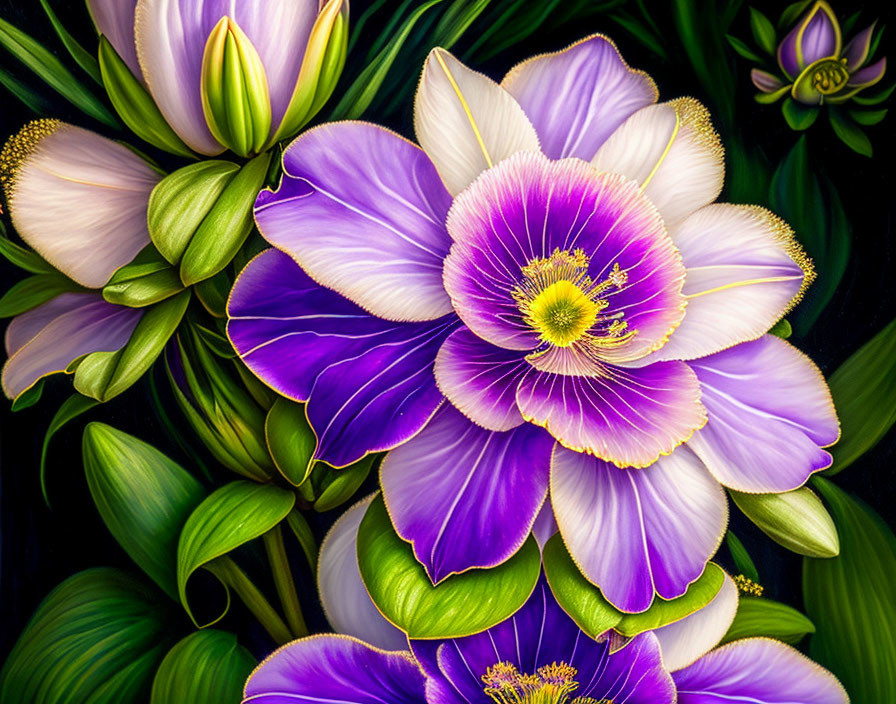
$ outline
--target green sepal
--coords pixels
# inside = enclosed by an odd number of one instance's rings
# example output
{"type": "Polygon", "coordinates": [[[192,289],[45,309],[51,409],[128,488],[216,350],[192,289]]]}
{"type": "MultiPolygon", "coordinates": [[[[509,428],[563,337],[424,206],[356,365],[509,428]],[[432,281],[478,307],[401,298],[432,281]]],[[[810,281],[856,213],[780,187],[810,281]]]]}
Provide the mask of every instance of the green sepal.
{"type": "Polygon", "coordinates": [[[849,110],[848,113],[849,118],[856,123],[865,126],[872,126],[878,124],[885,119],[889,109],[883,109],[879,110],[873,110],[865,111],[849,110]]]}
{"type": "Polygon", "coordinates": [[[771,104],[777,101],[784,96],[789,94],[792,88],[792,85],[785,85],[771,93],[765,93],[761,92],[754,95],[755,101],[761,104],[771,104]]]}
{"type": "Polygon", "coordinates": [[[790,322],[786,319],[782,319],[769,330],[769,334],[774,335],[782,339],[788,339],[792,336],[793,330],[790,322]]]}
{"type": "Polygon", "coordinates": [[[269,484],[261,485],[242,480],[238,480],[225,485],[211,494],[195,509],[186,522],[181,533],[177,551],[177,586],[179,598],[184,608],[197,627],[201,628],[212,625],[226,615],[227,607],[216,617],[204,625],[198,622],[189,604],[186,587],[190,577],[195,571],[240,546],[262,535],[285,519],[295,504],[295,497],[293,493],[269,484]]]}
{"type": "Polygon", "coordinates": [[[279,396],[269,411],[265,423],[265,435],[268,449],[276,467],[283,477],[296,487],[302,485],[311,473],[314,462],[313,456],[317,444],[317,440],[305,414],[304,404],[299,404],[279,396]]]}
{"type": "Polygon", "coordinates": [[[33,309],[63,293],[72,292],[83,292],[87,290],[59,273],[46,273],[33,275],[18,282],[6,291],[0,299],[0,318],[6,318],[15,316],[33,309]]]}
{"type": "Polygon", "coordinates": [[[872,106],[877,105],[887,100],[893,93],[896,88],[896,82],[894,84],[878,93],[870,96],[863,95],[857,95],[851,99],[857,104],[865,106],[872,106]]]}
{"type": "Polygon", "coordinates": [[[118,269],[103,288],[103,298],[110,303],[137,308],[153,305],[181,292],[184,288],[176,270],[163,258],[153,245],[148,245],[132,262],[118,269]]]}
{"type": "Polygon", "coordinates": [[[13,401],[11,405],[11,411],[15,413],[31,408],[39,402],[42,396],[46,378],[42,377],[36,381],[33,385],[19,394],[13,401]]]}
{"type": "Polygon", "coordinates": [[[436,586],[432,584],[423,566],[415,559],[411,545],[402,540],[393,529],[382,497],[378,496],[372,502],[359,526],[357,545],[358,562],[363,581],[375,605],[387,620],[415,639],[457,638],[481,632],[508,618],[520,608],[532,593],[538,581],[541,563],[537,544],[531,536],[516,554],[507,561],[491,569],[473,569],[447,577],[436,586]]]}
{"type": "Polygon", "coordinates": [[[240,701],[245,682],[256,664],[255,658],[238,643],[235,635],[221,630],[210,629],[191,634],[180,641],[168,651],[157,670],[152,685],[150,704],[176,704],[180,702],[192,704],[223,704],[240,701]]]}
{"type": "Polygon", "coordinates": [[[194,477],[154,447],[132,436],[105,424],[92,421],[84,430],[82,449],[85,472],[91,495],[103,520],[110,532],[133,560],[175,601],[178,595],[176,575],[177,547],[181,530],[188,518],[205,496],[205,491],[194,477]]]}
{"type": "Polygon", "coordinates": [[[190,291],[185,291],[149,308],[145,311],[126,345],[116,352],[97,352],[87,355],[76,365],[74,382],[75,389],[84,395],[102,402],[107,401],[128,389],[150,368],[181,321],[190,299],[190,291]]]}
{"type": "Polygon", "coordinates": [[[720,643],[724,644],[738,639],[758,637],[771,638],[795,645],[808,635],[815,632],[815,627],[811,620],[799,611],[785,604],[765,598],[741,595],[734,620],[720,643]]]}
{"type": "Polygon", "coordinates": [[[759,574],[754,562],[740,539],[730,530],[726,532],[725,541],[730,553],[736,569],[743,575],[753,582],[758,584],[760,581],[759,574]]]}
{"type": "Polygon", "coordinates": [[[851,149],[857,153],[870,158],[873,154],[873,150],[870,139],[858,125],[850,120],[847,116],[838,109],[832,107],[829,111],[829,121],[835,133],[839,139],[851,149]]]}
{"type": "Polygon", "coordinates": [[[334,509],[350,500],[361,486],[366,479],[379,456],[370,454],[364,457],[348,467],[335,469],[320,464],[323,473],[322,480],[317,491],[317,498],[314,504],[315,511],[322,512],[334,509]]]}
{"type": "Polygon", "coordinates": [[[101,36],[99,42],[99,63],[103,84],[113,106],[126,125],[139,137],[151,145],[168,152],[189,158],[195,158],[195,154],[184,143],[168,124],[143,84],[134,77],[130,69],[118,54],[106,37],[101,36]]]}
{"type": "Polygon", "coordinates": [[[799,131],[804,131],[813,125],[817,118],[820,111],[817,106],[809,106],[799,103],[792,98],[787,98],[782,104],[782,113],[788,125],[792,130],[799,131]]]}
{"type": "Polygon", "coordinates": [[[270,151],[254,158],[239,170],[227,184],[192,236],[180,262],[180,276],[185,285],[189,286],[212,277],[229,264],[246,240],[254,224],[253,207],[266,175],[271,157],[270,151]]]}

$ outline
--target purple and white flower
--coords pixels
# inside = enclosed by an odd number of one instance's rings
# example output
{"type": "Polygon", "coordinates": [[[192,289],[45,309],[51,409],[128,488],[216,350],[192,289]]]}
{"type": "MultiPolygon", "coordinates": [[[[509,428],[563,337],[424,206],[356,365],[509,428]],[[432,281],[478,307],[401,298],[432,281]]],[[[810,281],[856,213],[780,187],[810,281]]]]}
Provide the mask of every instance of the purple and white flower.
{"type": "Polygon", "coordinates": [[[433,582],[474,567],[491,567],[508,559],[525,541],[548,494],[563,539],[583,573],[622,611],[644,611],[657,594],[668,600],[683,593],[718,547],[728,519],[723,485],[744,492],[780,492],[796,488],[832,460],[822,448],[835,442],[840,431],[829,393],[817,368],[791,345],[766,333],[799,299],[813,277],[810,263],[784,222],[760,207],[715,203],[725,178],[721,145],[704,107],[689,97],[658,104],[653,80],[626,65],[609,39],[594,35],[561,52],[533,58],[512,69],[500,85],[436,48],[426,61],[416,100],[415,125],[421,148],[381,127],[361,122],[326,124],[304,133],[284,152],[284,177],[278,190],[261,192],[256,204],[256,222],[272,246],[249,264],[234,286],[229,305],[229,337],[245,363],[274,390],[303,403],[318,440],[315,457],[339,468],[372,451],[391,450],[380,471],[383,493],[397,532],[411,543],[433,582]]]}

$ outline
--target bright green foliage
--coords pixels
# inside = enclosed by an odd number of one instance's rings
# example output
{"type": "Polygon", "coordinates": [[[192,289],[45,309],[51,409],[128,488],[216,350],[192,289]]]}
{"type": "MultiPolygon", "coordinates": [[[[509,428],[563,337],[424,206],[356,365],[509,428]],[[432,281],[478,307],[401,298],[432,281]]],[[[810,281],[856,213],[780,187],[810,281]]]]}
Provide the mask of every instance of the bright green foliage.
{"type": "Polygon", "coordinates": [[[805,615],[785,604],[765,598],[741,595],[735,619],[721,642],[722,644],[742,638],[761,637],[768,637],[788,643],[797,644],[807,635],[815,632],[815,626],[805,615]]]}

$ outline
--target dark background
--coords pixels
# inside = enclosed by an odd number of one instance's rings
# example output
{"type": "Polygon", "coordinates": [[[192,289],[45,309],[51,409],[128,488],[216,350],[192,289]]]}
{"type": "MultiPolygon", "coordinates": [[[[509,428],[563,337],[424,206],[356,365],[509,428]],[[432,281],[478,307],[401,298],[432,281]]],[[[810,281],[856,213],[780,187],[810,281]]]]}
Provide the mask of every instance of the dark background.
{"type": "MultiPolygon", "coordinates": [[[[37,470],[44,430],[61,402],[71,393],[70,380],[58,376],[48,381],[42,401],[35,407],[13,414],[6,399],[0,400],[0,658],[1,662],[38,603],[56,584],[79,570],[104,564],[138,571],[104,526],[91,500],[81,467],[80,440],[82,421],[62,429],[51,445],[47,471],[51,510],[42,501],[37,470]]],[[[808,336],[790,340],[809,354],[827,375],[896,316],[896,289],[893,285],[896,245],[893,241],[893,166],[892,119],[891,115],[880,125],[868,129],[876,150],[873,160],[855,154],[835,138],[823,116],[809,132],[810,152],[836,186],[853,229],[852,257],[837,293],[808,336]]],[[[711,103],[693,77],[675,62],[663,63],[612,22],[595,16],[559,30],[541,32],[485,63],[486,72],[497,78],[518,61],[536,53],[557,50],[590,33],[601,32],[612,36],[630,65],[648,71],[659,84],[662,100],[688,94],[711,103]]],[[[731,526],[756,561],[767,595],[801,607],[800,558],[771,542],[733,508],[731,526]]],[[[146,380],[122,396],[88,414],[90,420],[101,420],[146,440],[190,469],[192,463],[163,428],[154,411],[146,380]]],[[[896,450],[894,433],[835,479],[837,484],[863,498],[892,524],[896,523],[896,484],[892,468],[896,450]]],[[[796,140],[776,106],[762,106],[752,101],[748,62],[738,59],[739,81],[738,123],[748,140],[760,141],[773,164],[779,162],[796,140]]],[[[0,16],[31,34],[71,65],[36,0],[0,0],[0,16]]],[[[94,47],[92,28],[82,2],[52,2],[63,22],[88,47],[94,47]]],[[[0,86],[0,139],[10,135],[35,116],[0,86]]],[[[311,631],[328,629],[318,607],[311,572],[296,558],[294,565],[311,631]]],[[[260,656],[271,646],[236,603],[222,626],[247,634],[246,643],[260,656]]],[[[877,2],[858,3],[841,1],[832,4],[843,15],[863,9],[860,29],[875,18],[892,27],[893,3],[877,2]]],[[[117,137],[64,102],[58,98],[54,116],[117,137]]],[[[0,66],[37,86],[37,82],[7,53],[0,49],[0,66]]],[[[5,261],[0,261],[0,290],[4,290],[24,275],[5,261]]],[[[168,411],[177,423],[182,420],[163,376],[155,372],[168,411]]],[[[310,518],[319,540],[340,510],[310,518]]],[[[660,28],[673,30],[664,2],[651,1],[660,28]]],[[[393,127],[411,136],[411,101],[393,127]]],[[[738,37],[749,39],[749,21],[745,10],[734,25],[738,37]]],[[[784,3],[755,2],[775,21],[784,3]]],[[[352,0],[352,13],[356,19],[366,3],[352,0]]],[[[728,552],[723,546],[718,559],[730,567],[728,552]]],[[[254,554],[241,555],[251,573],[254,554]]],[[[883,85],[893,82],[896,69],[891,69],[883,85]]],[[[358,495],[374,489],[373,478],[358,495]]],[[[893,45],[885,34],[884,47],[893,45]]]]}

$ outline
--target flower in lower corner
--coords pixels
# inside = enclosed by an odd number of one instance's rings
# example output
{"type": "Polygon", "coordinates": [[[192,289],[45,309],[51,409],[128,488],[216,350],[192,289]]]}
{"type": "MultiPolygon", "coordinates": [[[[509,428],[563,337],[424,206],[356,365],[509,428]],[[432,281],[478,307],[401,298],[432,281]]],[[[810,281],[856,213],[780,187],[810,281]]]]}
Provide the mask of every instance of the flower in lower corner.
{"type": "Polygon", "coordinates": [[[469,69],[443,50],[435,48],[426,62],[416,99],[415,126],[421,148],[383,128],[359,121],[324,125],[304,133],[284,152],[284,177],[277,191],[263,191],[256,202],[256,223],[273,248],[261,254],[241,273],[229,300],[228,337],[249,368],[277,392],[302,403],[317,438],[316,458],[340,468],[370,452],[392,450],[381,466],[381,484],[392,521],[435,583],[469,568],[500,565],[522,546],[547,498],[569,550],[584,574],[624,611],[643,611],[657,594],[668,600],[682,594],[718,547],[728,519],[724,485],[742,492],[782,492],[799,486],[832,460],[822,448],[835,442],[840,431],[829,393],[819,370],[791,344],[765,333],[799,300],[814,273],[786,223],[762,208],[716,202],[724,177],[721,144],[704,107],[691,98],[656,104],[657,91],[650,77],[628,68],[609,39],[595,35],[559,53],[532,58],[511,70],[500,85],[469,69]]]}

